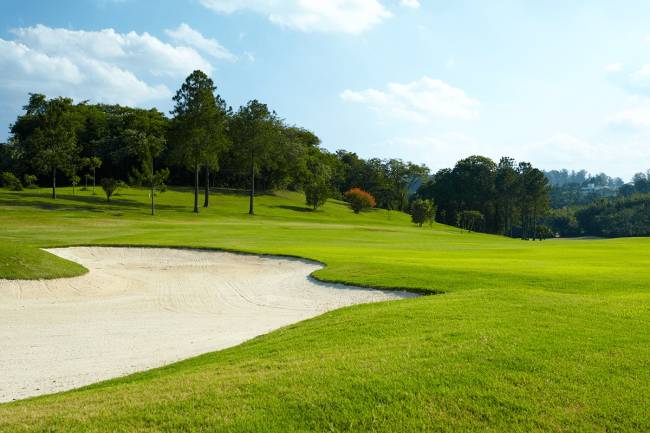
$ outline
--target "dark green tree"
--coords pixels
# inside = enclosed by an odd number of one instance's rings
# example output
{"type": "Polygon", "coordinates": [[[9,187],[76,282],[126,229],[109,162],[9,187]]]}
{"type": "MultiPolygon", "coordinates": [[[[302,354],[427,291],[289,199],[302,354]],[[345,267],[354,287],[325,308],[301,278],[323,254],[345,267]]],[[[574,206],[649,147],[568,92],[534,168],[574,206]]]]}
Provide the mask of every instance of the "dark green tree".
{"type": "Polygon", "coordinates": [[[68,98],[59,98],[47,100],[41,95],[31,95],[30,102],[25,108],[28,119],[24,119],[29,125],[21,125],[21,120],[17,121],[11,131],[22,137],[20,141],[26,153],[32,157],[33,165],[43,172],[51,174],[52,180],[52,198],[56,200],[56,184],[58,172],[70,173],[74,176],[72,172],[80,150],[77,144],[75,120],[73,116],[73,107],[72,100],[68,98]],[[23,126],[33,127],[28,134],[23,135],[26,131],[17,131],[23,126]]]}
{"type": "Polygon", "coordinates": [[[213,82],[204,72],[198,70],[189,75],[174,97],[175,106],[171,113],[174,117],[171,124],[170,135],[174,148],[173,155],[187,168],[194,171],[194,212],[199,213],[199,171],[202,166],[206,168],[206,196],[204,206],[208,206],[209,186],[209,167],[215,167],[219,160],[220,153],[228,143],[224,128],[226,117],[224,110],[220,105],[220,98],[214,94],[216,88],[213,82]]]}
{"type": "Polygon", "coordinates": [[[248,164],[249,186],[249,214],[254,215],[255,179],[256,174],[265,165],[269,154],[282,138],[282,123],[277,117],[275,113],[270,111],[266,105],[256,100],[252,100],[242,107],[233,115],[229,129],[233,145],[242,160],[247,160],[248,164]]]}
{"type": "Polygon", "coordinates": [[[158,170],[155,169],[155,160],[161,153],[165,147],[166,143],[166,120],[163,114],[153,108],[152,110],[135,113],[129,129],[125,131],[125,135],[130,151],[140,162],[140,167],[133,170],[133,176],[140,184],[150,187],[151,205],[151,215],[155,215],[155,200],[156,190],[163,190],[167,179],[169,175],[169,169],[165,168],[158,170]]]}

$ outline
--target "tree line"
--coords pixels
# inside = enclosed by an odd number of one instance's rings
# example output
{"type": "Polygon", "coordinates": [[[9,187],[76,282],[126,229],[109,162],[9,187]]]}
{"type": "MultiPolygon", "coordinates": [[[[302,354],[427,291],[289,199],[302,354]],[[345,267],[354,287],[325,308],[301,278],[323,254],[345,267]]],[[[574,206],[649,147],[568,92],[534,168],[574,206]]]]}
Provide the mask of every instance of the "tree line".
{"type": "Polygon", "coordinates": [[[210,77],[200,71],[193,71],[182,84],[173,98],[174,106],[168,116],[155,109],[145,109],[106,104],[76,103],[65,97],[49,99],[40,94],[30,94],[27,104],[12,126],[10,142],[0,147],[0,171],[10,171],[19,182],[51,186],[53,199],[62,180],[75,187],[99,184],[113,194],[123,182],[150,188],[151,212],[155,213],[155,196],[168,185],[193,185],[193,212],[210,205],[210,190],[217,187],[238,190],[249,195],[248,213],[254,214],[255,192],[281,189],[304,191],[307,205],[317,210],[329,198],[348,200],[356,212],[372,207],[418,214],[413,221],[436,221],[473,230],[530,238],[540,235],[540,222],[549,207],[549,188],[547,176],[530,164],[503,157],[498,163],[481,156],[472,156],[459,161],[453,168],[443,169],[432,175],[428,167],[399,159],[362,158],[355,153],[344,150],[330,152],[320,146],[320,139],[311,131],[288,123],[261,101],[252,100],[237,109],[228,106],[210,77]]]}
{"type": "Polygon", "coordinates": [[[436,206],[435,220],[439,222],[468,229],[525,238],[533,238],[547,235],[547,230],[539,225],[548,208],[549,202],[549,183],[543,172],[526,162],[516,163],[513,158],[503,157],[497,164],[489,158],[481,156],[471,156],[457,162],[454,167],[440,170],[417,190],[417,198],[431,200],[436,206]]]}

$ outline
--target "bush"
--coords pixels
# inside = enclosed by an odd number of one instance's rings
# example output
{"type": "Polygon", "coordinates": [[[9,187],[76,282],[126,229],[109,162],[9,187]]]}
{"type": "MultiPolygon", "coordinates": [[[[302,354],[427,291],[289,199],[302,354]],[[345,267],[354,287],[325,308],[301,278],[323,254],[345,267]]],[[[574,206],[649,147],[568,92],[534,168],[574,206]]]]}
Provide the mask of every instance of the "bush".
{"type": "Polygon", "coordinates": [[[431,200],[415,199],[411,205],[411,218],[413,223],[421,227],[425,223],[429,223],[431,226],[435,217],[436,212],[436,208],[431,200]]]}
{"type": "Polygon", "coordinates": [[[330,193],[330,189],[328,185],[324,182],[316,181],[306,186],[305,185],[304,189],[306,200],[306,204],[312,206],[314,210],[324,205],[329,197],[330,193]]]}
{"type": "Polygon", "coordinates": [[[37,176],[28,174],[23,175],[24,186],[27,188],[37,188],[36,181],[37,183],[37,176]]]}
{"type": "Polygon", "coordinates": [[[20,181],[13,173],[9,172],[3,172],[0,176],[0,181],[2,186],[7,188],[13,191],[20,191],[23,189],[22,185],[20,181]]]}
{"type": "Polygon", "coordinates": [[[352,209],[357,214],[361,211],[365,209],[374,208],[376,205],[376,201],[374,197],[369,193],[359,188],[353,188],[345,193],[345,199],[349,202],[352,209]]]}
{"type": "Polygon", "coordinates": [[[108,201],[110,202],[110,198],[116,193],[118,189],[124,185],[122,181],[111,178],[103,178],[100,183],[106,195],[108,201]]]}

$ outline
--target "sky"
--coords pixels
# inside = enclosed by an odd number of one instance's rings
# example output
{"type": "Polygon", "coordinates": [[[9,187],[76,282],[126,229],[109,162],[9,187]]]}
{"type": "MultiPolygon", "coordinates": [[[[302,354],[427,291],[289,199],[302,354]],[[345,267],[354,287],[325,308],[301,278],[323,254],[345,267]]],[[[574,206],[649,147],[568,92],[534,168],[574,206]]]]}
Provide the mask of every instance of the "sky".
{"type": "Polygon", "coordinates": [[[169,113],[175,91],[190,72],[199,68],[213,77],[219,93],[234,109],[254,98],[266,103],[288,122],[314,131],[328,150],[347,149],[363,157],[398,158],[428,165],[433,170],[451,166],[459,159],[478,153],[497,160],[506,155],[544,169],[585,169],[629,180],[634,173],[650,169],[650,26],[650,1],[570,0],[555,1],[473,0],[49,0],[0,0],[0,142],[8,139],[9,129],[31,92],[97,102],[153,107],[169,113]]]}

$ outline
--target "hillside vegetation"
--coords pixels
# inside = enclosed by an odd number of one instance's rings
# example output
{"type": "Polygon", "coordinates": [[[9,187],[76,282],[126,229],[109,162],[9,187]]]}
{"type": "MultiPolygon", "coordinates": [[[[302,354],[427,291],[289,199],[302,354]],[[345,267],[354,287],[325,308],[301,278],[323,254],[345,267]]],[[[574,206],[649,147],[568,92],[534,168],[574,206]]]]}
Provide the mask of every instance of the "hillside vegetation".
{"type": "Polygon", "coordinates": [[[108,203],[100,196],[61,187],[56,203],[48,198],[48,190],[0,191],[0,278],[49,278],[82,274],[85,269],[38,250],[43,247],[71,245],[152,245],[221,249],[305,257],[327,264],[315,277],[367,286],[403,288],[437,295],[402,301],[345,308],[259,337],[240,346],[188,360],[167,367],[60,394],[0,405],[0,432],[39,431],[236,431],[477,431],[650,431],[650,416],[642,408],[650,406],[650,270],[649,239],[524,241],[463,231],[443,225],[416,227],[404,213],[375,210],[354,214],[343,202],[329,201],[320,211],[310,211],[300,194],[287,192],[258,196],[255,216],[248,216],[247,196],[213,194],[211,208],[193,215],[191,190],[172,190],[157,196],[158,216],[148,216],[148,191],[124,188],[108,203]]]}

